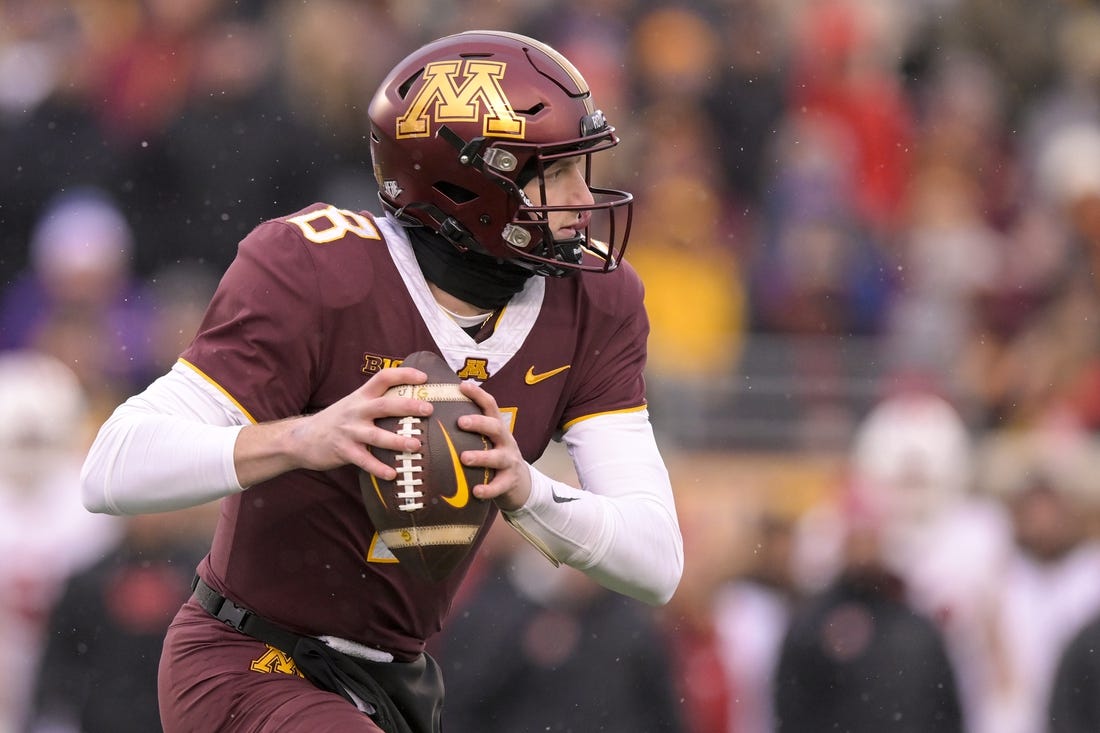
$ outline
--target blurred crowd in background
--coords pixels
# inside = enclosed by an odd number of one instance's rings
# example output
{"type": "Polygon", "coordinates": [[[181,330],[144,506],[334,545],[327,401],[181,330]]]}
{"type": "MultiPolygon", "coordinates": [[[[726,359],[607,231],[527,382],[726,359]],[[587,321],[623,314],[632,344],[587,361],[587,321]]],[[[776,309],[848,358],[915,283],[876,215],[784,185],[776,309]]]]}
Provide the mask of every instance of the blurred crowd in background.
{"type": "Polygon", "coordinates": [[[687,554],[685,581],[670,606],[653,611],[613,597],[567,570],[549,574],[510,535],[493,538],[438,644],[454,731],[908,732],[1033,733],[1099,730],[1100,671],[1092,657],[1100,612],[1100,270],[1100,4],[1083,0],[0,0],[0,583],[0,733],[157,730],[153,688],[160,639],[204,550],[215,508],[125,520],[89,515],[79,506],[78,469],[91,432],[116,404],[166,370],[189,339],[238,241],[258,222],[322,200],[350,210],[378,210],[366,136],[366,104],[389,67],[418,45],[449,32],[481,27],[527,33],[555,46],[578,65],[623,142],[596,173],[638,199],[628,259],[644,276],[651,319],[650,408],[677,486],[687,554]]]}

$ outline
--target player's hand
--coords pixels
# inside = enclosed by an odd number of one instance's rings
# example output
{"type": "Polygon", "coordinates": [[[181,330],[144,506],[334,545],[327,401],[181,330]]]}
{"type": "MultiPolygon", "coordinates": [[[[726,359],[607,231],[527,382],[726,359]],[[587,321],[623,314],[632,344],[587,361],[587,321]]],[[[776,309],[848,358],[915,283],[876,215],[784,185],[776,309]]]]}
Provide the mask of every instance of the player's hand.
{"type": "Polygon", "coordinates": [[[381,370],[359,388],[337,402],[307,418],[308,422],[300,427],[308,461],[316,471],[351,464],[388,481],[397,476],[394,468],[382,462],[371,453],[368,446],[398,452],[417,452],[421,447],[418,438],[402,436],[378,426],[375,421],[382,418],[409,415],[428,416],[434,407],[428,402],[410,397],[386,396],[387,389],[402,384],[421,384],[427,382],[427,375],[418,369],[397,367],[381,370]]]}
{"type": "Polygon", "coordinates": [[[371,446],[398,452],[419,450],[421,446],[417,438],[398,435],[377,425],[375,421],[382,418],[409,415],[428,416],[434,408],[424,400],[385,394],[391,387],[402,384],[421,384],[427,382],[427,375],[418,369],[398,367],[382,370],[353,392],[317,413],[278,422],[247,426],[239,433],[234,455],[238,479],[242,486],[249,486],[293,469],[328,470],[347,465],[354,465],[385,480],[392,480],[396,475],[395,469],[376,458],[369,450],[371,446]]]}
{"type": "Polygon", "coordinates": [[[524,506],[530,494],[531,484],[529,468],[494,398],[473,381],[465,381],[460,386],[461,391],[481,409],[483,415],[464,415],[459,420],[459,428],[484,435],[494,447],[488,450],[467,450],[462,453],[461,459],[464,464],[475,467],[487,467],[496,470],[493,479],[486,484],[479,484],[472,489],[475,496],[481,499],[493,499],[502,510],[514,510],[524,506]]]}

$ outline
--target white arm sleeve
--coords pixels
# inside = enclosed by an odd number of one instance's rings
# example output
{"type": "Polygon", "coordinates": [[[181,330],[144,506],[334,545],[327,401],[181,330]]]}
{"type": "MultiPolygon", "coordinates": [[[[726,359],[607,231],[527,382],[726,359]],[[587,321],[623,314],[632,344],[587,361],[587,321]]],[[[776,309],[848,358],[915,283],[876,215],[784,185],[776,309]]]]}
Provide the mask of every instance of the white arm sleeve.
{"type": "Polygon", "coordinates": [[[232,401],[185,364],[177,362],[169,372],[155,381],[143,392],[130,398],[116,409],[100,429],[85,460],[81,476],[83,502],[88,511],[115,514],[136,514],[167,511],[199,505],[243,490],[237,480],[233,454],[238,432],[249,420],[232,401]]]}
{"type": "Polygon", "coordinates": [[[520,510],[504,513],[505,519],[529,540],[556,561],[575,567],[606,587],[656,606],[667,602],[674,593],[683,571],[683,546],[669,477],[654,438],[646,411],[599,416],[577,423],[566,432],[563,439],[574,463],[583,491],[554,480],[531,467],[532,489],[530,498],[520,510]]]}

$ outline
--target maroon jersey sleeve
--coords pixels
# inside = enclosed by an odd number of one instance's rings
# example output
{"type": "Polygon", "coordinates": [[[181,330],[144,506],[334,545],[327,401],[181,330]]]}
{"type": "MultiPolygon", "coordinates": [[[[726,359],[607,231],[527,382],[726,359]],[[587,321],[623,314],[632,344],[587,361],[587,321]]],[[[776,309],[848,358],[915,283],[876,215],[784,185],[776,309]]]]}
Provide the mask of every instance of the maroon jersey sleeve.
{"type": "Polygon", "coordinates": [[[353,274],[348,268],[325,267],[321,287],[322,248],[384,246],[371,229],[330,242],[309,241],[291,217],[261,224],[240,243],[238,254],[226,272],[207,311],[197,337],[182,356],[224,389],[257,422],[287,417],[321,407],[310,404],[330,356],[325,338],[333,328],[333,313],[364,297],[372,278],[364,268],[368,258],[361,258],[353,274]]]}
{"type": "Polygon", "coordinates": [[[226,273],[206,313],[197,338],[182,356],[228,392],[255,421],[260,422],[299,413],[310,395],[309,375],[316,372],[320,350],[316,283],[309,258],[302,243],[284,223],[276,221],[261,224],[241,242],[238,253],[226,273]]]}

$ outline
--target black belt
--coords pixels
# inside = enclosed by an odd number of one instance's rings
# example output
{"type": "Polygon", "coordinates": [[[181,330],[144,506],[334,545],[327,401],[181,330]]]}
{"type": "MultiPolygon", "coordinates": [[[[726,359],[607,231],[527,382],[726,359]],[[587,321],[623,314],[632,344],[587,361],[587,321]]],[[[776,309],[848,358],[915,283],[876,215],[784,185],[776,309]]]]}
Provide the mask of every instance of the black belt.
{"type": "Polygon", "coordinates": [[[238,605],[212,588],[196,575],[192,583],[193,595],[201,607],[217,619],[238,631],[278,649],[288,655],[293,652],[297,643],[302,636],[277,626],[246,608],[238,605]]]}
{"type": "Polygon", "coordinates": [[[292,658],[302,674],[319,688],[338,694],[354,706],[363,700],[375,708],[368,714],[386,733],[439,733],[443,695],[442,678],[437,664],[428,654],[422,654],[412,663],[371,662],[346,655],[333,649],[319,639],[296,634],[280,627],[218,593],[196,575],[192,585],[193,595],[199,605],[215,618],[236,630],[275,648],[292,658]],[[348,693],[353,690],[358,700],[348,693]]]}

